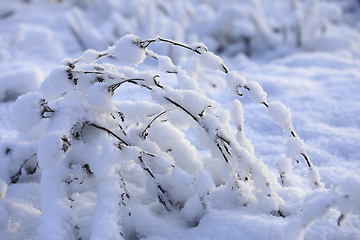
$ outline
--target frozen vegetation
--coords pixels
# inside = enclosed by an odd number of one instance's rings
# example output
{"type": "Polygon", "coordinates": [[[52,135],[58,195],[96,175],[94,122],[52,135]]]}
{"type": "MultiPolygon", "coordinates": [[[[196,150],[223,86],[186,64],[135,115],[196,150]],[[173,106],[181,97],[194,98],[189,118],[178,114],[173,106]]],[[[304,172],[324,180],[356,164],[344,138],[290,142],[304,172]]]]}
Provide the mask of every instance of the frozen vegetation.
{"type": "Polygon", "coordinates": [[[360,239],[360,233],[360,2],[355,0],[185,0],[181,1],[145,0],[124,1],[114,0],[0,0],[0,240],[33,239],[274,239],[360,239]]]}

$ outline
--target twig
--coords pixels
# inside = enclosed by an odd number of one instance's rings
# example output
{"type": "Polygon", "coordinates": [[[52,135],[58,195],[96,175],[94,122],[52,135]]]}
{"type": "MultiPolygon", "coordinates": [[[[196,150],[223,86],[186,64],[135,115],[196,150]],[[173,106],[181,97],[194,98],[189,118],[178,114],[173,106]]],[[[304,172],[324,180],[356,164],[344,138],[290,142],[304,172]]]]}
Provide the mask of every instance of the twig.
{"type": "Polygon", "coordinates": [[[88,126],[92,126],[99,129],[104,131],[118,139],[121,143],[128,147],[131,146],[131,145],[126,142],[113,132],[110,130],[104,127],[98,125],[94,123],[85,122],[88,126]]]}
{"type": "MultiPolygon", "coordinates": [[[[198,49],[203,48],[206,52],[208,51],[206,47],[198,46],[197,48],[193,48],[185,44],[180,43],[169,39],[162,38],[158,36],[157,39],[150,39],[141,41],[140,44],[141,47],[144,48],[148,47],[151,44],[149,43],[157,42],[158,39],[159,41],[169,43],[175,46],[179,46],[183,48],[187,49],[196,53],[200,55],[203,53],[198,50],[198,49]]],[[[229,69],[226,67],[224,63],[221,63],[221,65],[225,73],[227,74],[229,73],[229,69]]],[[[156,60],[158,60],[157,57],[152,54],[150,56],[148,52],[146,52],[147,55],[155,59],[156,60]]],[[[170,73],[175,73],[177,72],[171,71],[167,71],[170,73]]]]}
{"type": "MultiPolygon", "coordinates": [[[[35,153],[34,155],[25,160],[19,169],[17,173],[11,176],[10,175],[11,184],[15,184],[19,179],[19,177],[20,177],[22,173],[22,169],[27,162],[32,158],[38,154],[35,153]]],[[[32,173],[35,173],[36,169],[35,171],[32,173]]]]}
{"type": "MultiPolygon", "coordinates": [[[[160,190],[161,194],[159,192],[158,196],[159,202],[164,205],[164,206],[167,211],[171,211],[171,210],[164,200],[162,195],[166,195],[166,191],[163,188],[159,183],[156,183],[158,189],[160,190]]],[[[142,156],[139,156],[138,158],[143,169],[150,175],[153,180],[157,182],[156,178],[150,169],[146,164],[142,158],[142,156]]],[[[172,202],[169,199],[168,201],[171,206],[173,206],[172,202]]]]}
{"type": "Polygon", "coordinates": [[[170,111],[168,110],[166,110],[164,111],[159,114],[154,118],[152,120],[146,127],[143,131],[140,136],[141,136],[142,139],[146,139],[146,136],[149,135],[145,132],[151,127],[151,124],[158,118],[162,115],[170,111]]]}
{"type": "Polygon", "coordinates": [[[164,97],[164,98],[174,105],[181,109],[185,112],[191,117],[195,120],[193,121],[199,122],[199,120],[186,109],[184,107],[168,98],[169,97],[164,97]]]}
{"type": "MultiPolygon", "coordinates": [[[[118,83],[110,85],[108,89],[108,91],[114,93],[115,90],[122,85],[122,84],[127,82],[132,83],[136,85],[137,85],[139,84],[135,81],[145,81],[145,79],[137,78],[133,78],[131,79],[127,79],[118,83]]],[[[150,87],[146,86],[149,90],[153,90],[150,87]]],[[[140,86],[144,86],[146,85],[142,85],[140,86]]]]}

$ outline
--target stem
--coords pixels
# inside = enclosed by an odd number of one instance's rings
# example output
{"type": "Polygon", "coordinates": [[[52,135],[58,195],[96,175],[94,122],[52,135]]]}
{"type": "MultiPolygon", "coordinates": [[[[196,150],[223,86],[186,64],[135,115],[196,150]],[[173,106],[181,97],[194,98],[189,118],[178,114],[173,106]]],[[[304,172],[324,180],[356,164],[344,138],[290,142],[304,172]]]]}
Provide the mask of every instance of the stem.
{"type": "Polygon", "coordinates": [[[304,158],[309,168],[313,167],[312,166],[312,164],[306,153],[301,153],[301,154],[304,158]]]}
{"type": "MultiPolygon", "coordinates": [[[[208,133],[209,133],[209,129],[204,125],[201,124],[198,119],[194,116],[185,108],[179,104],[166,97],[163,97],[167,100],[176,106],[181,109],[185,112],[191,117],[198,123],[199,123],[202,128],[208,133]]],[[[215,142],[223,157],[226,163],[229,163],[229,161],[226,156],[224,152],[220,146],[220,145],[215,138],[215,142]]],[[[231,141],[227,140],[219,135],[216,135],[217,139],[219,139],[228,144],[230,144],[230,142],[231,141]]],[[[230,150],[226,149],[227,152],[230,150]]],[[[231,155],[230,153],[229,155],[231,155]]]]}
{"type": "Polygon", "coordinates": [[[217,146],[222,155],[225,160],[226,163],[230,163],[229,162],[225,154],[221,148],[219,144],[217,144],[217,146]]]}
{"type": "MultiPolygon", "coordinates": [[[[157,40],[161,40],[160,41],[169,43],[175,46],[179,46],[185,48],[198,54],[202,54],[201,53],[198,49],[194,49],[189,46],[185,44],[179,43],[172,40],[159,37],[157,37],[157,40]]],[[[156,42],[156,39],[150,39],[141,42],[143,48],[149,47],[150,43],[156,42]]],[[[208,50],[206,49],[205,49],[206,51],[208,50]]]]}
{"type": "Polygon", "coordinates": [[[72,70],[70,71],[74,73],[87,74],[92,74],[90,73],[97,74],[103,74],[103,72],[97,71],[91,71],[77,70],[72,70]]]}
{"type": "Polygon", "coordinates": [[[189,112],[189,111],[179,104],[166,97],[164,97],[165,99],[169,101],[169,102],[173,104],[184,111],[198,123],[199,123],[199,120],[189,112]]]}
{"type": "Polygon", "coordinates": [[[170,111],[166,110],[164,111],[159,114],[153,119],[152,120],[143,131],[141,135],[140,135],[142,139],[146,139],[146,135],[147,137],[146,131],[150,128],[152,123],[158,118],[162,115],[170,111]]]}
{"type": "MultiPolygon", "coordinates": [[[[161,193],[158,193],[158,198],[160,203],[164,205],[164,206],[167,211],[171,211],[170,209],[163,198],[162,194],[163,195],[166,195],[166,192],[160,184],[158,183],[157,182],[156,178],[150,169],[146,164],[142,158],[142,156],[139,156],[138,158],[142,167],[151,177],[155,182],[156,180],[157,189],[160,190],[161,193]]],[[[171,206],[173,205],[171,201],[169,199],[168,201],[171,206]]]]}
{"type": "Polygon", "coordinates": [[[19,169],[17,173],[11,176],[10,175],[11,184],[15,184],[19,179],[19,178],[22,173],[22,169],[27,162],[32,158],[38,154],[35,153],[34,155],[29,158],[25,160],[19,169]]]}
{"type": "MultiPolygon", "coordinates": [[[[137,85],[139,84],[135,81],[145,81],[145,79],[137,78],[133,78],[131,79],[127,79],[118,83],[110,85],[108,89],[108,91],[114,93],[115,90],[122,85],[122,84],[127,82],[132,83],[136,85],[137,85]]],[[[142,86],[144,86],[149,89],[152,90],[151,88],[142,84],[142,86]]]]}
{"type": "MultiPolygon", "coordinates": [[[[304,153],[300,153],[304,158],[309,168],[312,168],[312,164],[307,154],[305,153],[307,152],[302,152],[304,153]]],[[[293,131],[290,132],[291,136],[295,138],[296,136],[295,132],[293,131]]],[[[263,104],[263,105],[268,108],[269,107],[267,103],[265,101],[261,103],[263,104]]],[[[249,91],[250,91],[250,88],[245,85],[244,88],[249,91]]],[[[318,185],[318,183],[316,182],[313,184],[318,185]]]]}
{"type": "Polygon", "coordinates": [[[156,79],[157,77],[161,77],[159,75],[155,75],[153,78],[153,80],[156,86],[162,89],[163,89],[163,85],[162,87],[160,84],[156,79]]]}
{"type": "MultiPolygon", "coordinates": [[[[202,54],[198,49],[204,47],[199,46],[196,48],[195,49],[189,46],[188,45],[173,41],[173,40],[162,38],[158,36],[157,39],[158,41],[169,43],[175,46],[179,46],[183,48],[187,49],[196,53],[200,55],[202,54]]],[[[148,47],[150,44],[151,43],[156,42],[156,39],[149,39],[140,42],[141,47],[144,48],[148,47]]],[[[228,69],[223,62],[221,65],[225,73],[228,74],[229,70],[228,69]]],[[[156,60],[158,60],[156,56],[152,55],[150,55],[147,53],[145,53],[149,56],[155,59],[156,60]]],[[[208,51],[207,48],[205,48],[203,49],[207,52],[208,51]]],[[[175,72],[170,72],[173,73],[177,73],[175,72]]]]}
{"type": "Polygon", "coordinates": [[[113,136],[118,139],[121,143],[128,147],[131,146],[131,145],[126,142],[113,132],[110,130],[104,127],[97,125],[94,123],[90,123],[86,122],[86,123],[88,126],[92,126],[99,129],[104,131],[108,133],[108,134],[113,136]]]}

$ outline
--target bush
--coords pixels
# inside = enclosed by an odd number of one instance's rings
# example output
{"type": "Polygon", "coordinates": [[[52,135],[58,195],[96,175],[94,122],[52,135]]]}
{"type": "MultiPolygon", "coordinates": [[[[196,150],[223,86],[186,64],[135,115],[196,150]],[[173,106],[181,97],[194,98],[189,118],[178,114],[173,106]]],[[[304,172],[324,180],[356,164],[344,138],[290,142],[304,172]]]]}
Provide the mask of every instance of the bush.
{"type": "Polygon", "coordinates": [[[291,122],[291,111],[279,101],[267,103],[267,94],[257,82],[248,82],[237,73],[228,69],[222,59],[210,52],[203,43],[187,45],[159,37],[152,39],[143,40],[133,35],[127,35],[103,52],[88,50],[77,60],[66,59],[62,65],[54,69],[41,85],[40,91],[19,96],[13,108],[14,125],[20,134],[15,141],[1,143],[1,165],[0,176],[6,183],[0,182],[0,198],[5,199],[6,184],[16,184],[22,176],[41,172],[42,207],[42,222],[37,231],[41,239],[126,239],[147,237],[149,230],[141,228],[144,215],[149,220],[173,215],[191,227],[196,227],[211,208],[211,203],[221,201],[226,205],[255,209],[261,214],[269,214],[285,218],[291,216],[284,234],[291,234],[292,238],[302,238],[305,229],[335,205],[343,212],[338,221],[339,225],[359,202],[359,194],[351,189],[360,189],[359,178],[352,178],[340,183],[338,189],[326,190],[306,151],[305,144],[296,134],[291,122]],[[190,77],[186,71],[174,65],[169,57],[156,54],[147,47],[156,43],[169,44],[186,49],[197,55],[201,66],[214,71],[222,72],[230,92],[241,97],[243,88],[255,102],[263,105],[271,119],[290,135],[285,144],[285,153],[277,158],[278,173],[272,173],[261,160],[256,158],[252,144],[245,136],[243,125],[244,121],[242,106],[239,100],[232,101],[230,113],[213,100],[206,96],[195,79],[190,77]],[[295,176],[291,171],[293,159],[297,161],[300,154],[308,167],[307,176],[310,190],[314,191],[309,200],[297,199],[309,203],[303,211],[294,210],[298,205],[284,193],[293,191],[295,176]],[[146,91],[152,100],[136,101],[113,101],[114,91],[122,88],[126,84],[131,84],[139,88],[140,94],[146,91]],[[137,70],[138,66],[146,58],[156,59],[160,73],[137,70]],[[114,57],[127,65],[120,67],[107,63],[114,59],[104,57],[114,57]],[[186,133],[196,132],[197,141],[189,141],[186,133]],[[199,155],[198,148],[207,149],[207,154],[199,155]]]}
{"type": "MultiPolygon", "coordinates": [[[[143,37],[159,35],[180,42],[189,42],[200,41],[206,44],[212,52],[226,56],[233,56],[242,52],[249,56],[260,56],[263,61],[265,51],[274,50],[276,56],[289,54],[299,49],[307,51],[331,51],[346,48],[350,45],[356,44],[360,38],[339,25],[342,15],[342,9],[337,5],[329,1],[309,0],[300,1],[294,0],[278,1],[274,0],[210,1],[189,0],[185,1],[148,1],[144,3],[140,0],[130,2],[126,1],[81,1],[74,0],[69,1],[73,7],[68,16],[69,25],[80,45],[83,49],[92,48],[99,50],[105,49],[108,44],[114,44],[117,39],[131,33],[143,37]]],[[[157,52],[167,55],[177,64],[181,57],[188,54],[183,50],[164,47],[156,48],[157,52]]]]}

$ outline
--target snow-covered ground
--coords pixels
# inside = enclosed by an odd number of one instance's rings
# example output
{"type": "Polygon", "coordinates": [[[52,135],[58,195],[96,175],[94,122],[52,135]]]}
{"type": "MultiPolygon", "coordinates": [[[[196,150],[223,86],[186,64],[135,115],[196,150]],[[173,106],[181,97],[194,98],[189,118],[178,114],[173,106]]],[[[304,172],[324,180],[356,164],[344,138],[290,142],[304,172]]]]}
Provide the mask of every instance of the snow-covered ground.
{"type": "MultiPolygon", "coordinates": [[[[286,43],[267,33],[264,23],[253,26],[249,24],[239,25],[242,21],[236,21],[232,29],[225,30],[234,32],[247,29],[254,41],[250,56],[245,55],[246,46],[242,43],[237,44],[229,37],[220,40],[212,35],[212,29],[220,28],[225,37],[224,27],[217,26],[229,22],[231,3],[235,9],[267,2],[277,2],[280,10],[282,1],[224,1],[223,11],[208,10],[218,1],[136,1],[132,4],[122,0],[120,5],[110,1],[68,1],[79,5],[52,3],[57,1],[12,1],[0,0],[0,141],[4,143],[14,141],[19,136],[13,125],[11,109],[19,95],[38,90],[45,77],[66,58],[78,59],[88,47],[104,51],[126,33],[134,33],[143,39],[152,38],[159,34],[189,44],[195,41],[203,41],[213,51],[220,55],[229,69],[238,73],[250,81],[257,81],[267,93],[267,102],[280,101],[291,110],[292,121],[296,134],[305,142],[310,159],[319,172],[326,189],[334,189],[337,184],[349,184],[357,202],[352,212],[339,227],[338,222],[341,212],[334,206],[327,214],[307,228],[303,239],[360,239],[360,199],[359,195],[360,159],[360,1],[306,1],[311,8],[316,8],[310,3],[334,4],[335,8],[328,7],[331,14],[337,13],[339,8],[344,12],[336,19],[317,17],[322,12],[308,11],[309,22],[303,24],[313,26],[326,19],[327,35],[307,35],[300,47],[290,40],[286,43]],[[177,14],[187,12],[202,14],[195,22],[191,16],[182,22],[177,14]],[[155,17],[144,10],[155,6],[164,12],[155,17]],[[173,26],[168,27],[165,16],[169,10],[173,26]],[[105,17],[111,6],[116,6],[110,16],[105,17]],[[200,27],[203,22],[204,28],[197,31],[193,26],[200,27]],[[171,6],[186,10],[176,12],[171,6]],[[193,8],[203,2],[200,9],[193,8]],[[255,26],[262,26],[262,32],[255,26]],[[117,9],[121,14],[115,16],[117,9]]],[[[267,213],[256,208],[240,206],[230,200],[231,196],[225,188],[220,188],[208,196],[209,208],[196,227],[190,227],[184,220],[189,213],[154,214],[145,204],[139,204],[131,210],[131,217],[124,217],[125,224],[134,227],[123,236],[129,239],[145,238],[151,239],[295,239],[299,236],[296,219],[307,205],[313,206],[311,188],[306,178],[307,165],[300,155],[298,164],[294,160],[290,187],[278,189],[276,193],[286,201],[289,215],[284,218],[267,213]]],[[[271,120],[264,105],[255,102],[244,92],[244,96],[235,96],[229,92],[221,71],[202,70],[198,82],[206,95],[220,104],[222,108],[231,111],[231,101],[237,98],[241,101],[245,117],[244,132],[253,145],[256,157],[264,162],[271,172],[278,173],[275,159],[285,151],[284,142],[290,136],[271,120]]],[[[22,174],[15,184],[0,183],[0,240],[37,239],[43,235],[46,218],[42,217],[42,208],[45,204],[42,198],[45,184],[41,183],[41,170],[31,175],[22,174]]],[[[153,48],[154,52],[171,56],[174,62],[186,69],[192,69],[193,54],[160,44],[153,48]]],[[[132,86],[127,86],[115,93],[114,100],[152,101],[150,96],[132,86]]],[[[77,213],[79,218],[87,215],[87,211],[94,211],[94,196],[89,193],[88,199],[79,194],[77,213]]],[[[97,226],[94,219],[83,217],[78,226],[84,239],[88,239],[93,226],[97,226]]],[[[184,131],[188,140],[196,146],[199,157],[210,153],[198,145],[193,130],[184,131]]],[[[159,72],[153,59],[147,59],[137,67],[141,70],[159,72]]],[[[144,193],[133,184],[128,187],[136,196],[144,193]]],[[[170,75],[168,82],[165,77],[161,82],[173,86],[174,81],[170,75]]],[[[283,15],[291,19],[293,14],[284,10],[283,15]]],[[[274,15],[266,15],[268,20],[274,21],[274,15]]],[[[112,58],[102,61],[117,64],[112,58]]],[[[1,152],[0,167],[3,159],[5,154],[1,152]]]]}

